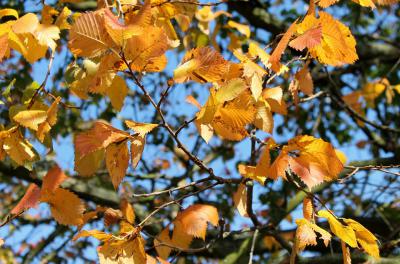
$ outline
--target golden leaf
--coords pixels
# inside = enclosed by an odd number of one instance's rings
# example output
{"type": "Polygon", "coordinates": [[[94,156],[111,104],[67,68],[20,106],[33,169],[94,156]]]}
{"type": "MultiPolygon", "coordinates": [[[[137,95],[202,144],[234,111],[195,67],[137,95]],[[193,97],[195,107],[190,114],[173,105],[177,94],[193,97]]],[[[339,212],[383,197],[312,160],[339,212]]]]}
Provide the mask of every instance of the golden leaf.
{"type": "Polygon", "coordinates": [[[46,121],[47,117],[47,112],[42,110],[24,110],[19,112],[13,117],[13,118],[16,122],[25,127],[29,128],[33,130],[38,130],[38,125],[46,121]]]}
{"type": "Polygon", "coordinates": [[[112,106],[118,111],[120,111],[123,105],[125,98],[127,95],[129,90],[124,79],[120,76],[116,75],[113,80],[110,86],[110,87],[107,88],[106,93],[110,99],[111,101],[112,106]]]}
{"type": "Polygon", "coordinates": [[[356,235],[354,231],[350,226],[346,226],[339,222],[334,215],[333,215],[329,212],[325,210],[321,210],[318,212],[318,216],[327,219],[329,223],[331,231],[338,237],[347,244],[352,247],[357,247],[357,244],[356,235]]]}
{"type": "Polygon", "coordinates": [[[4,139],[3,146],[4,151],[9,155],[11,159],[17,163],[19,165],[23,166],[26,162],[33,161],[37,158],[36,152],[34,151],[32,146],[26,139],[22,137],[18,130],[14,132],[9,135],[9,136],[4,139]]]}
{"type": "Polygon", "coordinates": [[[352,219],[344,219],[343,221],[355,231],[357,241],[366,252],[373,257],[377,259],[379,259],[380,258],[379,253],[379,247],[377,243],[377,238],[367,229],[359,223],[356,221],[352,219]]]}
{"type": "Polygon", "coordinates": [[[90,153],[95,151],[106,147],[113,143],[122,141],[129,137],[129,134],[123,131],[117,129],[105,123],[100,121],[96,121],[92,129],[83,133],[76,135],[75,140],[75,153],[78,157],[77,161],[84,156],[90,153]]]}
{"type": "Polygon", "coordinates": [[[75,171],[79,173],[79,175],[84,177],[93,175],[101,166],[103,161],[105,157],[105,150],[103,149],[99,149],[84,156],[80,158],[76,155],[75,158],[75,171]]]}
{"type": "Polygon", "coordinates": [[[52,215],[57,222],[61,224],[68,225],[75,225],[77,226],[83,224],[83,216],[84,206],[80,199],[73,193],[67,190],[61,188],[57,188],[53,193],[47,193],[41,196],[41,201],[49,204],[52,215]]]}
{"type": "Polygon", "coordinates": [[[77,56],[88,57],[94,57],[104,53],[108,49],[113,47],[113,41],[107,33],[106,29],[104,25],[104,10],[98,10],[94,12],[88,12],[78,17],[78,18],[72,26],[70,30],[70,39],[68,44],[70,49],[73,54],[77,56]]]}
{"type": "Polygon", "coordinates": [[[106,149],[106,156],[105,154],[106,162],[106,166],[111,178],[114,188],[117,189],[120,183],[125,176],[129,163],[129,153],[128,148],[126,142],[122,142],[120,143],[114,143],[109,145],[106,149]]]}
{"type": "Polygon", "coordinates": [[[137,122],[129,120],[126,120],[125,123],[127,126],[127,127],[131,129],[138,134],[143,137],[154,129],[159,126],[158,124],[144,123],[137,122]]]}
{"type": "Polygon", "coordinates": [[[202,83],[219,81],[224,74],[227,70],[228,62],[223,58],[221,54],[214,50],[208,47],[203,47],[194,49],[186,53],[180,65],[174,71],[174,78],[176,82],[180,83],[185,82],[191,80],[202,83]]]}
{"type": "Polygon", "coordinates": [[[140,136],[136,136],[132,139],[131,140],[131,164],[133,169],[135,169],[137,166],[141,158],[145,145],[145,139],[144,137],[139,135],[140,136]]]}

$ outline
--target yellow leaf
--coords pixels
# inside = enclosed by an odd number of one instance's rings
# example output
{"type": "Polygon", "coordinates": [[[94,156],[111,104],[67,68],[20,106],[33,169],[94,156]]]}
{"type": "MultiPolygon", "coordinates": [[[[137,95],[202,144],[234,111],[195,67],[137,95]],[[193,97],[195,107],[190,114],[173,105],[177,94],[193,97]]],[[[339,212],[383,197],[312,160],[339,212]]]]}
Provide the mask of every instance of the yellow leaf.
{"type": "Polygon", "coordinates": [[[298,82],[299,88],[304,94],[308,95],[312,95],[314,87],[312,78],[307,66],[306,64],[304,67],[295,74],[295,77],[298,82]]]}
{"type": "MultiPolygon", "coordinates": [[[[312,232],[316,232],[320,234],[320,239],[323,240],[325,246],[327,247],[331,239],[331,234],[308,220],[304,219],[297,219],[296,222],[299,228],[304,228],[305,233],[312,231],[312,232]]],[[[300,235],[299,239],[300,245],[299,243],[299,248],[303,249],[307,245],[316,245],[316,241],[315,239],[309,240],[307,241],[306,237],[302,237],[300,235]]],[[[300,229],[299,234],[301,234],[302,230],[301,231],[300,229]]],[[[297,233],[296,231],[296,235],[297,237],[297,233]]]]}
{"type": "Polygon", "coordinates": [[[23,166],[26,162],[33,161],[37,158],[37,156],[31,144],[24,138],[20,135],[19,131],[18,131],[11,133],[9,136],[4,139],[3,148],[5,152],[9,155],[11,159],[17,163],[19,165],[23,166]]]}
{"type": "Polygon", "coordinates": [[[344,222],[349,226],[355,231],[356,237],[358,242],[361,246],[368,254],[377,259],[379,259],[380,258],[379,253],[379,247],[377,243],[377,238],[367,229],[359,223],[357,221],[350,219],[344,219],[344,222]]]}
{"type": "Polygon", "coordinates": [[[129,120],[126,120],[125,123],[128,127],[138,134],[143,137],[154,129],[159,126],[158,124],[144,123],[137,122],[129,120]]]}
{"type": "Polygon", "coordinates": [[[139,36],[133,36],[127,40],[127,44],[125,49],[125,53],[126,57],[135,70],[140,71],[150,71],[150,69],[157,72],[162,71],[166,64],[166,58],[160,59],[171,46],[173,44],[169,41],[168,37],[162,28],[151,26],[149,26],[143,29],[147,37],[139,36]]]}
{"type": "Polygon", "coordinates": [[[373,1],[371,0],[351,0],[354,2],[362,6],[366,7],[370,7],[372,9],[376,8],[376,7],[373,1]]]}
{"type": "Polygon", "coordinates": [[[255,174],[256,168],[255,166],[249,166],[241,164],[238,165],[238,170],[241,175],[242,176],[246,178],[258,181],[260,184],[264,185],[264,183],[267,177],[265,176],[255,174]]]}
{"type": "Polygon", "coordinates": [[[256,104],[256,114],[254,122],[254,125],[258,128],[262,130],[267,133],[272,133],[274,125],[274,122],[271,110],[269,104],[267,103],[263,100],[259,100],[256,104]]]}
{"type": "Polygon", "coordinates": [[[296,157],[289,156],[287,159],[291,170],[298,175],[303,182],[310,188],[325,181],[331,181],[337,178],[338,174],[343,170],[343,164],[337,155],[335,150],[332,145],[320,139],[315,138],[311,136],[298,136],[288,141],[288,145],[283,147],[281,155],[286,155],[290,152],[296,151],[297,153],[296,157]]]}
{"type": "Polygon", "coordinates": [[[376,99],[383,93],[386,88],[386,86],[384,83],[380,82],[376,82],[372,83],[367,83],[362,89],[362,95],[366,101],[367,102],[367,106],[371,107],[375,107],[375,99],[376,99]]]}
{"type": "Polygon", "coordinates": [[[49,25],[39,24],[34,34],[36,39],[38,40],[39,45],[46,46],[50,47],[53,51],[55,51],[57,43],[54,41],[59,39],[60,30],[57,26],[49,25]]]}
{"type": "Polygon", "coordinates": [[[57,97],[55,100],[48,109],[46,115],[47,113],[46,121],[42,123],[38,126],[37,135],[38,139],[42,142],[44,141],[44,138],[46,134],[50,131],[51,127],[55,125],[57,121],[57,119],[58,105],[61,100],[61,97],[57,97]]]}
{"type": "Polygon", "coordinates": [[[249,52],[250,56],[257,57],[258,57],[266,68],[270,68],[271,66],[270,61],[269,63],[270,56],[264,49],[260,48],[258,44],[252,41],[249,45],[249,52]]]}
{"type": "Polygon", "coordinates": [[[247,213],[247,189],[245,184],[240,184],[238,187],[237,191],[234,194],[233,199],[235,208],[236,208],[241,216],[245,217],[249,217],[247,213]]]}
{"type": "Polygon", "coordinates": [[[309,49],[310,52],[313,57],[318,59],[322,63],[328,64],[334,66],[340,66],[347,63],[354,63],[358,58],[355,47],[356,46],[356,42],[348,27],[343,24],[339,21],[335,19],[329,14],[322,11],[318,13],[320,16],[319,21],[322,26],[322,39],[321,43],[313,48],[309,49]]]}
{"type": "Polygon", "coordinates": [[[32,13],[28,13],[18,19],[12,26],[12,29],[14,33],[19,34],[29,33],[34,34],[39,24],[39,21],[36,15],[32,13]]]}
{"type": "Polygon", "coordinates": [[[16,122],[25,127],[29,128],[33,130],[38,130],[38,125],[46,121],[47,117],[47,112],[42,110],[24,110],[19,112],[13,117],[13,118],[16,122]]]}
{"type": "Polygon", "coordinates": [[[96,230],[83,230],[80,232],[75,236],[74,235],[73,241],[75,241],[83,237],[93,237],[103,242],[110,240],[113,236],[104,232],[96,230]]]}
{"type": "Polygon", "coordinates": [[[5,8],[6,9],[1,9],[0,12],[0,19],[6,16],[11,16],[17,19],[19,18],[18,13],[15,9],[5,8]]]}
{"type": "Polygon", "coordinates": [[[140,234],[137,234],[136,238],[129,240],[124,240],[106,241],[105,244],[98,249],[100,264],[119,263],[142,264],[146,263],[146,255],[144,247],[145,242],[144,241],[140,234]]]}
{"type": "Polygon", "coordinates": [[[304,198],[303,203],[303,216],[306,220],[310,221],[312,219],[314,211],[312,201],[310,198],[304,198]]]}
{"type": "Polygon", "coordinates": [[[247,89],[246,83],[242,79],[238,78],[229,81],[218,89],[215,95],[215,98],[218,103],[221,103],[232,100],[239,96],[243,91],[247,89]]]}
{"type": "Polygon", "coordinates": [[[271,69],[275,71],[275,72],[279,72],[281,69],[281,65],[280,61],[281,57],[285,50],[288,44],[296,29],[296,25],[297,19],[296,21],[292,23],[288,29],[284,34],[276,47],[272,53],[269,59],[269,61],[271,64],[271,69]]]}
{"type": "Polygon", "coordinates": [[[106,166],[111,178],[114,188],[117,189],[120,183],[125,176],[129,163],[129,153],[127,145],[125,141],[123,142],[110,144],[106,149],[106,166]]]}
{"type": "Polygon", "coordinates": [[[262,95],[263,99],[268,103],[272,112],[275,112],[284,115],[287,113],[287,107],[285,102],[283,98],[283,92],[281,87],[278,86],[276,87],[265,89],[263,90],[262,95]]]}
{"type": "Polygon", "coordinates": [[[88,176],[92,176],[100,167],[105,157],[105,150],[103,149],[99,149],[84,156],[80,158],[77,154],[75,157],[75,171],[79,173],[79,175],[84,177],[88,176]]]}
{"type": "Polygon", "coordinates": [[[135,169],[137,166],[141,158],[145,145],[145,138],[139,135],[140,136],[136,136],[132,139],[131,140],[131,164],[133,169],[135,169]]]}
{"type": "Polygon", "coordinates": [[[125,25],[121,24],[117,17],[108,9],[105,9],[104,16],[104,24],[107,31],[107,32],[113,40],[117,45],[122,47],[126,44],[126,40],[133,36],[137,36],[142,34],[143,32],[142,27],[139,25],[131,23],[132,24],[125,25]]]}
{"type": "Polygon", "coordinates": [[[250,28],[248,25],[246,25],[236,22],[232,20],[229,20],[227,24],[228,27],[233,28],[237,30],[242,34],[246,36],[248,38],[250,38],[251,33],[250,28]]]}
{"type": "Polygon", "coordinates": [[[61,12],[58,16],[54,24],[61,30],[66,29],[70,29],[71,27],[67,20],[69,16],[70,16],[72,12],[71,11],[68,7],[64,7],[61,12]]]}
{"type": "Polygon", "coordinates": [[[131,224],[134,224],[135,218],[135,214],[133,206],[125,199],[122,199],[121,204],[121,210],[125,219],[131,224]]]}
{"type": "Polygon", "coordinates": [[[352,247],[357,247],[357,244],[356,235],[354,231],[350,226],[346,226],[337,220],[335,216],[334,216],[329,212],[325,210],[321,210],[318,212],[318,216],[327,219],[329,223],[331,231],[338,237],[347,244],[352,247]]]}
{"type": "Polygon", "coordinates": [[[124,79],[120,76],[116,75],[113,80],[110,87],[108,87],[106,92],[107,94],[110,98],[112,106],[118,111],[120,111],[123,105],[126,96],[127,96],[128,92],[128,88],[124,79]]]}
{"type": "Polygon", "coordinates": [[[202,83],[209,82],[219,81],[224,74],[227,70],[228,62],[223,58],[221,54],[214,50],[208,47],[203,47],[194,49],[186,53],[180,65],[174,71],[174,78],[176,82],[180,83],[185,82],[191,80],[202,83]]]}
{"type": "Polygon", "coordinates": [[[73,193],[67,190],[61,188],[57,188],[53,193],[48,193],[44,196],[41,197],[41,201],[49,204],[52,215],[57,222],[61,224],[68,225],[75,225],[77,226],[83,223],[83,216],[84,206],[80,199],[73,193]]]}
{"type": "Polygon", "coordinates": [[[169,256],[172,250],[172,249],[169,245],[173,246],[173,242],[170,237],[169,232],[170,234],[169,224],[167,227],[160,232],[154,240],[153,242],[157,253],[160,258],[165,259],[167,259],[169,256]],[[162,244],[166,244],[167,245],[162,245],[162,244]]]}

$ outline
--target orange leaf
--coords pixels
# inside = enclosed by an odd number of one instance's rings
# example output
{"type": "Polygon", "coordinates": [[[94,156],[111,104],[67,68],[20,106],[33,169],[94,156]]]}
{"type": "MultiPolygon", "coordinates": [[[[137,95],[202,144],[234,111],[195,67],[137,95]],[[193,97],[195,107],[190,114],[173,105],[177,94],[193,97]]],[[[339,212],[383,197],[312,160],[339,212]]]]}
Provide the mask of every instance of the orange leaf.
{"type": "Polygon", "coordinates": [[[80,226],[83,222],[83,216],[84,206],[80,199],[73,193],[67,190],[61,188],[57,188],[53,193],[49,193],[41,197],[41,201],[49,204],[52,215],[57,222],[61,224],[68,225],[73,225],[80,226]]]}
{"type": "Polygon", "coordinates": [[[84,156],[90,153],[100,149],[108,147],[112,143],[121,141],[129,137],[129,134],[123,131],[117,129],[101,121],[94,122],[94,127],[88,131],[77,135],[75,139],[75,154],[79,157],[78,160],[84,156]]]}
{"type": "Polygon", "coordinates": [[[11,210],[11,214],[13,214],[17,215],[23,211],[30,208],[35,207],[36,207],[39,201],[40,197],[40,188],[35,184],[30,184],[27,190],[22,198],[15,207],[11,210]]]}
{"type": "Polygon", "coordinates": [[[322,28],[319,24],[317,27],[309,29],[303,34],[294,39],[294,40],[290,41],[289,46],[297,50],[303,51],[306,48],[312,48],[321,43],[322,35],[322,28]]]}
{"type": "Polygon", "coordinates": [[[116,143],[109,145],[106,149],[106,166],[110,175],[114,188],[117,189],[120,183],[125,176],[129,163],[129,153],[128,148],[126,142],[116,143]]]}
{"type": "Polygon", "coordinates": [[[51,169],[49,170],[43,179],[42,190],[42,192],[53,192],[68,178],[57,164],[51,169]]]}
{"type": "Polygon", "coordinates": [[[279,71],[281,67],[280,61],[281,57],[289,42],[294,33],[295,33],[297,19],[296,21],[291,24],[291,25],[282,37],[278,44],[272,53],[270,57],[269,62],[271,63],[271,67],[275,72],[279,72],[279,71]]]}
{"type": "Polygon", "coordinates": [[[200,238],[205,239],[207,224],[207,222],[211,223],[212,225],[217,226],[219,221],[218,211],[215,207],[210,205],[197,204],[189,207],[183,211],[179,213],[174,221],[174,225],[181,227],[183,232],[187,233],[189,235],[200,238]]]}

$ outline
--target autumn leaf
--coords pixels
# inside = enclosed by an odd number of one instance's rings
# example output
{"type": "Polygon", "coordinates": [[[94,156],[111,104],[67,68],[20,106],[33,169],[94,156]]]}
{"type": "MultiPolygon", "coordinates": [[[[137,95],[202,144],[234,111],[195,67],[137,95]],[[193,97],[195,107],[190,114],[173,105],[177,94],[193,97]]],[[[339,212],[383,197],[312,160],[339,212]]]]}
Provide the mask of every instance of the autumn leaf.
{"type": "Polygon", "coordinates": [[[134,137],[130,140],[131,144],[131,162],[132,168],[136,168],[141,158],[145,145],[145,138],[139,135],[134,137]]]}
{"type": "Polygon", "coordinates": [[[93,128],[86,132],[76,135],[75,140],[75,152],[79,159],[94,151],[108,147],[110,144],[122,141],[128,138],[129,134],[123,131],[117,129],[101,121],[94,122],[93,128]]]}
{"type": "Polygon", "coordinates": [[[57,222],[61,224],[68,225],[78,225],[82,224],[83,220],[84,205],[78,197],[73,193],[67,190],[61,188],[57,188],[53,193],[48,193],[40,198],[42,202],[45,202],[49,204],[52,215],[57,222]]]}
{"type": "Polygon", "coordinates": [[[52,193],[68,178],[57,164],[54,167],[49,170],[43,179],[43,182],[41,190],[43,194],[44,193],[48,192],[52,193]]]}
{"type": "Polygon", "coordinates": [[[189,207],[183,211],[178,214],[174,221],[174,225],[181,227],[184,232],[191,236],[201,238],[205,241],[205,237],[207,225],[208,222],[217,227],[219,219],[217,210],[215,207],[208,205],[197,204],[189,207]]]}
{"type": "Polygon", "coordinates": [[[293,35],[295,33],[296,27],[296,20],[295,22],[291,24],[287,31],[284,34],[272,53],[269,59],[269,61],[271,64],[271,69],[275,71],[275,72],[279,72],[281,68],[280,60],[282,55],[284,52],[289,43],[290,39],[293,35]]]}
{"type": "Polygon", "coordinates": [[[367,229],[359,223],[357,221],[350,219],[343,219],[343,221],[355,231],[357,241],[364,250],[370,255],[376,259],[380,259],[379,252],[379,247],[377,243],[378,239],[367,229]]]}
{"type": "Polygon", "coordinates": [[[159,126],[158,124],[144,123],[137,122],[130,120],[126,120],[125,123],[127,127],[131,129],[138,134],[143,137],[154,129],[159,126]]]}
{"type": "Polygon", "coordinates": [[[247,213],[247,189],[245,184],[240,184],[238,187],[237,191],[234,194],[233,199],[235,208],[236,208],[241,216],[245,217],[249,217],[247,213]]]}
{"type": "Polygon", "coordinates": [[[28,162],[34,161],[37,157],[37,155],[32,146],[25,138],[23,138],[19,131],[14,131],[4,138],[3,144],[3,148],[5,152],[9,155],[11,159],[21,166],[28,162]]]}
{"type": "Polygon", "coordinates": [[[14,121],[15,121],[23,126],[34,130],[38,130],[38,125],[46,121],[47,117],[47,112],[43,110],[24,110],[19,112],[13,117],[14,121]]]}
{"type": "Polygon", "coordinates": [[[169,236],[169,225],[155,238],[154,244],[159,255],[162,259],[167,259],[172,249],[161,244],[166,244],[170,246],[176,247],[184,250],[188,248],[193,238],[200,238],[204,240],[206,235],[207,223],[217,226],[219,222],[218,210],[212,205],[195,204],[178,213],[178,214],[173,222],[174,227],[172,237],[169,236]]]}
{"type": "Polygon", "coordinates": [[[319,217],[325,218],[328,220],[331,231],[338,237],[347,244],[352,247],[357,247],[357,244],[356,235],[353,229],[349,226],[344,225],[340,222],[336,218],[333,214],[325,210],[321,210],[317,213],[319,217]]]}
{"type": "Polygon", "coordinates": [[[30,184],[24,195],[15,207],[11,210],[11,214],[13,214],[17,215],[24,211],[30,208],[36,207],[39,202],[40,196],[40,188],[35,184],[30,184]]]}
{"type": "Polygon", "coordinates": [[[331,181],[337,178],[338,175],[343,168],[343,164],[337,155],[335,150],[332,145],[326,142],[321,139],[317,139],[311,136],[298,136],[288,141],[288,146],[284,146],[280,154],[273,163],[270,168],[269,176],[273,179],[276,179],[280,176],[286,179],[285,172],[288,167],[293,172],[310,188],[311,188],[325,181],[331,181]],[[295,157],[288,155],[291,153],[296,153],[295,157]]]}
{"type": "Polygon", "coordinates": [[[228,62],[216,51],[208,47],[202,47],[200,48],[192,49],[191,51],[187,52],[181,62],[180,66],[174,70],[174,77],[175,81],[179,83],[186,82],[190,80],[193,80],[200,83],[208,82],[212,82],[219,81],[227,69],[228,62]]]}
{"type": "Polygon", "coordinates": [[[350,31],[349,28],[334,18],[329,14],[325,12],[319,12],[320,17],[318,20],[322,26],[322,39],[320,44],[308,49],[313,57],[318,59],[322,63],[328,64],[334,66],[340,66],[347,63],[351,64],[355,62],[358,58],[355,47],[356,45],[356,41],[350,31]]]}
{"type": "Polygon", "coordinates": [[[107,32],[112,39],[117,45],[122,47],[126,44],[126,40],[127,40],[133,36],[137,36],[143,34],[143,29],[140,25],[133,23],[131,23],[127,25],[122,24],[118,19],[118,17],[113,14],[109,9],[105,9],[104,14],[104,22],[105,28],[107,32]]]}
{"type": "Polygon", "coordinates": [[[133,70],[137,71],[158,72],[162,71],[166,65],[167,60],[164,54],[173,44],[168,38],[168,37],[162,28],[151,26],[149,26],[143,29],[146,33],[146,39],[142,36],[135,36],[129,39],[128,39],[126,48],[125,49],[125,54],[126,58],[129,62],[133,70]]]}
{"type": "Polygon", "coordinates": [[[105,150],[103,149],[99,149],[84,156],[80,158],[76,156],[75,159],[75,171],[78,172],[80,176],[91,176],[100,168],[105,157],[105,150]]]}
{"type": "Polygon", "coordinates": [[[128,93],[129,88],[126,84],[125,80],[121,77],[117,75],[116,75],[113,80],[110,86],[110,87],[107,88],[106,93],[110,99],[111,101],[112,106],[118,111],[120,111],[123,106],[124,102],[125,99],[128,93]]]}
{"type": "Polygon", "coordinates": [[[69,31],[70,33],[70,39],[68,45],[72,53],[77,56],[86,57],[94,57],[99,55],[103,53],[114,46],[113,41],[107,33],[104,22],[104,10],[101,9],[94,12],[88,12],[79,16],[69,31]]]}
{"type": "Polygon", "coordinates": [[[304,219],[308,220],[309,221],[313,218],[314,210],[312,200],[309,198],[304,198],[303,203],[303,215],[304,219]]]}
{"type": "Polygon", "coordinates": [[[111,178],[114,188],[117,189],[120,183],[125,176],[129,163],[129,153],[128,148],[126,142],[122,142],[120,143],[114,143],[109,145],[106,149],[106,156],[105,154],[106,162],[106,166],[111,178]]]}

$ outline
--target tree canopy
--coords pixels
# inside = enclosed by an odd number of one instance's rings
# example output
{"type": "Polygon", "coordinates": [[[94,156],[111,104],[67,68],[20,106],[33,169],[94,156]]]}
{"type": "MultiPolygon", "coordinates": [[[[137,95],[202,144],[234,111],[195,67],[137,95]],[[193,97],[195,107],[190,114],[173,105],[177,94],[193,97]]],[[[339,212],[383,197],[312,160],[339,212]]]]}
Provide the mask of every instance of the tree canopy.
{"type": "Polygon", "coordinates": [[[398,0],[227,0],[219,1],[179,0],[80,0],[38,1],[2,0],[0,8],[0,186],[1,190],[0,263],[342,263],[399,263],[400,233],[400,8],[398,0]]]}

